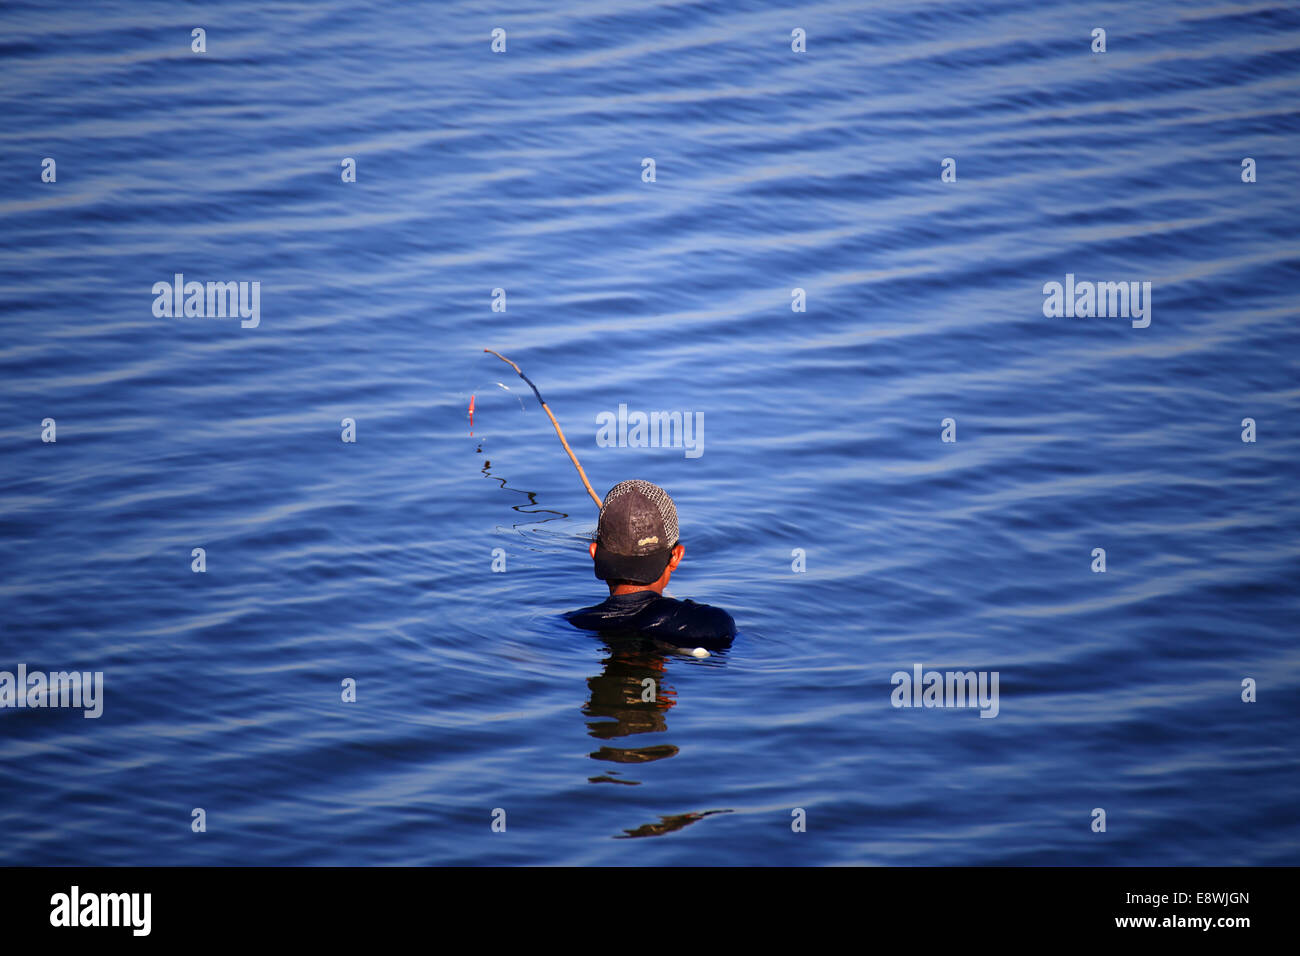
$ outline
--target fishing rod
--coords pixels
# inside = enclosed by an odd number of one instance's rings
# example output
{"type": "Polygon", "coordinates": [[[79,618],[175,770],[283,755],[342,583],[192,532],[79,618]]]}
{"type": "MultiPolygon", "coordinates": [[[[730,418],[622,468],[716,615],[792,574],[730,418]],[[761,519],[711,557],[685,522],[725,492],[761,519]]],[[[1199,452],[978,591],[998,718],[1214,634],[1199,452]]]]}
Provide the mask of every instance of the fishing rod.
{"type": "MultiPolygon", "coordinates": [[[[517,373],[530,387],[536,396],[542,408],[548,416],[564,448],[579,474],[586,490],[599,509],[602,505],[602,499],[596,494],[587,478],[585,472],[568,443],[556,418],[552,412],[535,384],[524,374],[517,364],[494,350],[485,348],[484,352],[492,354],[511,366],[517,373]]],[[[473,401],[471,397],[471,416],[473,409],[473,401]]]]}

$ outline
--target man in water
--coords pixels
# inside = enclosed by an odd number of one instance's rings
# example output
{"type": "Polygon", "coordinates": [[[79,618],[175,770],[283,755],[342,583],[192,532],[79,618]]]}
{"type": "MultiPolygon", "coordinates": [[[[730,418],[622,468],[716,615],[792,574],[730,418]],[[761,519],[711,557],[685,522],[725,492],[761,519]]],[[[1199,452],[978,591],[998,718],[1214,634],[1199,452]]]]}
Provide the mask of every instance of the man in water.
{"type": "Polygon", "coordinates": [[[685,552],[678,539],[677,513],[672,499],[660,487],[643,480],[628,480],[615,485],[604,498],[599,515],[596,540],[589,544],[596,577],[607,582],[611,596],[600,604],[568,613],[567,618],[577,628],[605,632],[632,632],[681,647],[723,648],[729,646],[736,632],[733,618],[720,608],[663,596],[663,591],[685,552]]]}

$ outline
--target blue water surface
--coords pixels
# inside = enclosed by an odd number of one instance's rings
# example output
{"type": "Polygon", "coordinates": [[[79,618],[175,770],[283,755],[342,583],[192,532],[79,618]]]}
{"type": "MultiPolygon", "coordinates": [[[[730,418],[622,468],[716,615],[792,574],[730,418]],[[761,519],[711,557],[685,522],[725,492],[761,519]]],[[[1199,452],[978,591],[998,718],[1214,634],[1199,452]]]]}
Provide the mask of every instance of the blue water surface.
{"type": "Polygon", "coordinates": [[[103,671],[103,716],[66,709],[0,708],[0,864],[1300,864],[1296,573],[1300,571],[1300,9],[1288,2],[644,2],[172,4],[126,1],[80,6],[17,2],[0,7],[0,316],[0,669],[103,671]],[[528,387],[484,347],[515,359],[546,396],[599,494],[628,477],[659,482],[676,500],[687,554],[668,591],[729,609],[741,631],[731,650],[700,660],[573,630],[560,614],[603,597],[586,550],[597,512],[528,387]],[[894,707],[892,674],[914,667],[999,673],[999,709],[894,707]],[[1044,284],[1076,280],[1151,282],[1150,321],[1044,315],[1044,284]],[[154,315],[155,282],[260,282],[259,320],[154,315]],[[703,415],[702,451],[598,443],[597,418],[620,409],[703,415]]]}

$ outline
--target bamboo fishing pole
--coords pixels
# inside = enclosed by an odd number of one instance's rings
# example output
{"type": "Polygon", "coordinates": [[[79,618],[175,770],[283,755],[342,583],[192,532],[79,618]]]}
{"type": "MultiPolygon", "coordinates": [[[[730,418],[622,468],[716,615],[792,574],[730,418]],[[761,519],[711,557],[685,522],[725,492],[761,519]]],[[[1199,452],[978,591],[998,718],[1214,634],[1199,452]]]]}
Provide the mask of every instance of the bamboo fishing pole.
{"type": "Polygon", "coordinates": [[[517,364],[499,353],[491,349],[484,349],[484,352],[491,353],[511,366],[517,373],[530,387],[536,396],[542,408],[549,417],[566,452],[577,470],[588,493],[596,504],[598,508],[602,506],[602,501],[592,488],[582,467],[567,441],[556,418],[552,412],[536,386],[522,371],[517,364]]]}

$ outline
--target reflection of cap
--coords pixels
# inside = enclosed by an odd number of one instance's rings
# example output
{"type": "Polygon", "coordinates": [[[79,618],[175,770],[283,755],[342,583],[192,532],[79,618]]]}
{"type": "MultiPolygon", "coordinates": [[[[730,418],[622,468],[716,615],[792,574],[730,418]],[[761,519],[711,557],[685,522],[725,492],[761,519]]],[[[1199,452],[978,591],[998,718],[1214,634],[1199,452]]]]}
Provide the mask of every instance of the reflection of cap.
{"type": "Polygon", "coordinates": [[[678,528],[676,511],[673,501],[660,487],[644,480],[628,480],[615,485],[605,497],[599,514],[595,560],[595,574],[598,579],[627,581],[637,584],[650,584],[658,579],[668,564],[672,549],[678,542],[678,528]]]}

